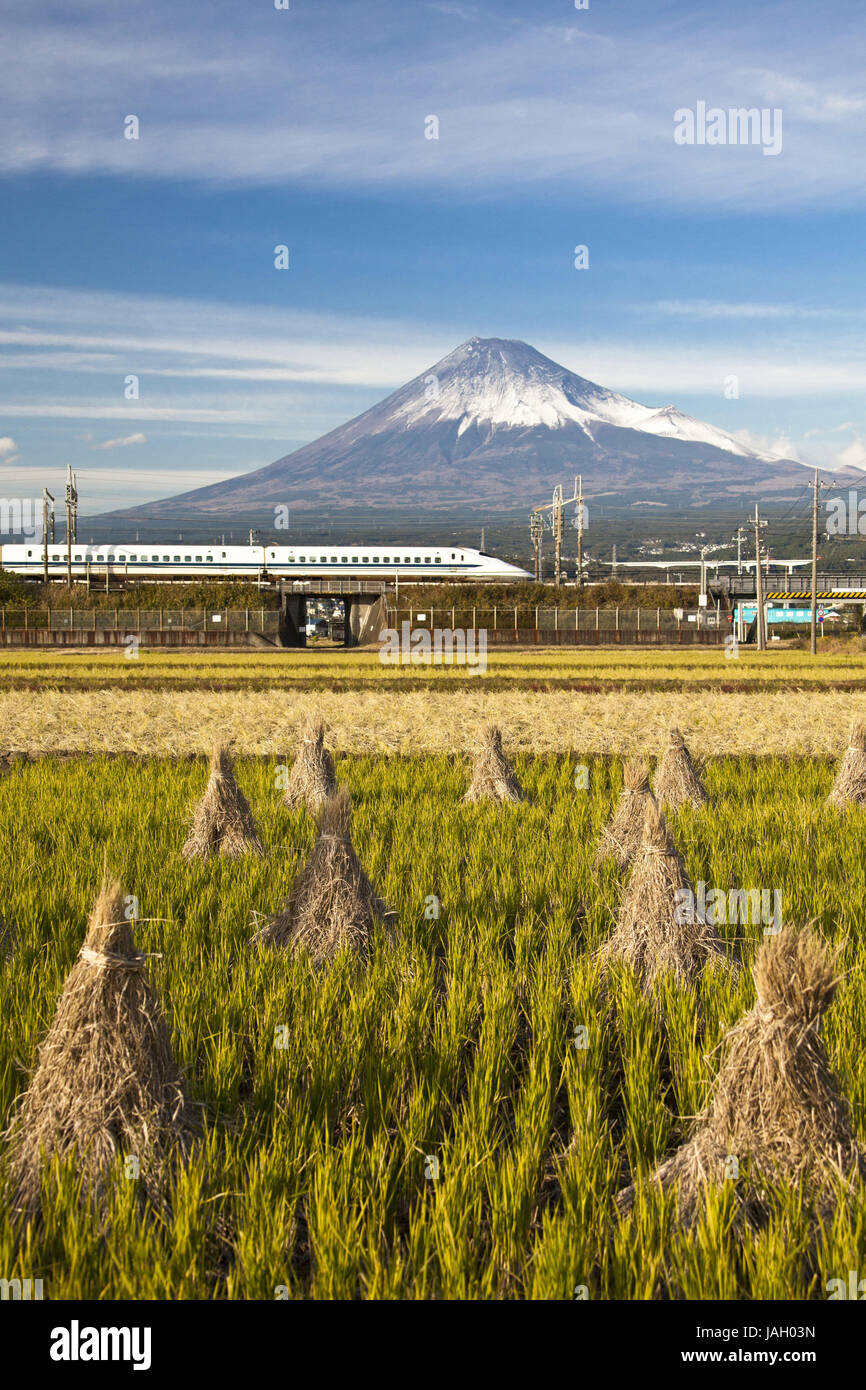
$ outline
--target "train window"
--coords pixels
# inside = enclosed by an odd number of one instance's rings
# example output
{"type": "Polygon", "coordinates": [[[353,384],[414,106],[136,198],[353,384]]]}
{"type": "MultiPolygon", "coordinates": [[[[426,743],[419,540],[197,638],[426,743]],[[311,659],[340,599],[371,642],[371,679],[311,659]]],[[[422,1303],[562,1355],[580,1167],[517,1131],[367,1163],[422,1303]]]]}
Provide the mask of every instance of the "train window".
{"type": "Polygon", "coordinates": [[[320,556],[319,559],[319,563],[323,564],[327,564],[328,563],[327,556],[320,556]]]}
{"type": "Polygon", "coordinates": [[[273,561],[276,557],[275,551],[272,551],[270,557],[273,561]]]}
{"type": "Polygon", "coordinates": [[[33,553],[32,550],[28,550],[27,552],[27,556],[30,557],[31,557],[33,553]]]}
{"type": "Polygon", "coordinates": [[[342,556],[341,559],[341,563],[348,563],[350,558],[346,556],[342,556]]]}
{"type": "Polygon", "coordinates": [[[304,563],[306,562],[306,558],[304,555],[300,555],[299,558],[299,563],[303,564],[304,563]]]}
{"type": "Polygon", "coordinates": [[[452,552],[451,555],[451,559],[454,560],[456,559],[456,554],[452,552]]]}
{"type": "Polygon", "coordinates": [[[442,561],[441,560],[441,556],[436,555],[434,562],[439,565],[442,561]]]}
{"type": "Polygon", "coordinates": [[[163,555],[162,560],[166,563],[170,562],[171,557],[167,555],[163,555]]]}
{"type": "Polygon", "coordinates": [[[224,550],[222,553],[222,558],[226,558],[227,553],[224,550]]]}
{"type": "Polygon", "coordinates": [[[130,562],[137,562],[137,556],[135,555],[131,555],[128,557],[130,562]]]}
{"type": "Polygon", "coordinates": [[[360,557],[358,556],[352,556],[350,561],[354,564],[358,564],[360,561],[360,557]]]}
{"type": "Polygon", "coordinates": [[[184,557],[184,563],[191,563],[192,561],[192,557],[188,555],[187,555],[185,556],[184,557]]]}
{"type": "Polygon", "coordinates": [[[414,563],[419,564],[421,563],[421,557],[417,556],[415,557],[414,558],[414,563]]]}
{"type": "Polygon", "coordinates": [[[174,563],[179,563],[181,562],[181,558],[179,555],[175,555],[174,558],[174,563]]]}
{"type": "Polygon", "coordinates": [[[202,563],[202,556],[196,556],[195,558],[195,562],[198,563],[202,563]]]}
{"type": "Polygon", "coordinates": [[[390,557],[388,556],[383,556],[382,559],[382,563],[385,564],[389,564],[390,562],[390,557]]]}
{"type": "Polygon", "coordinates": [[[79,555],[75,555],[73,558],[76,563],[81,563],[82,559],[82,557],[79,553],[79,555]]]}
{"type": "Polygon", "coordinates": [[[208,562],[212,562],[213,560],[213,556],[209,554],[205,558],[207,563],[208,562]]]}
{"type": "Polygon", "coordinates": [[[431,557],[424,557],[424,563],[428,565],[431,563],[431,557]]]}
{"type": "Polygon", "coordinates": [[[105,557],[101,555],[97,555],[96,560],[97,558],[97,562],[103,562],[105,557]]]}
{"type": "Polygon", "coordinates": [[[159,562],[159,556],[154,554],[151,558],[152,562],[157,563],[159,562]]]}
{"type": "Polygon", "coordinates": [[[126,562],[126,556],[124,555],[120,555],[116,557],[119,562],[126,562]]]}
{"type": "Polygon", "coordinates": [[[331,563],[334,564],[338,563],[338,557],[336,556],[331,556],[331,563]]]}
{"type": "Polygon", "coordinates": [[[362,563],[369,563],[369,558],[371,557],[364,555],[366,556],[362,556],[362,563]]]}
{"type": "Polygon", "coordinates": [[[371,561],[375,564],[379,564],[380,560],[378,556],[373,556],[373,561],[371,561]]]}

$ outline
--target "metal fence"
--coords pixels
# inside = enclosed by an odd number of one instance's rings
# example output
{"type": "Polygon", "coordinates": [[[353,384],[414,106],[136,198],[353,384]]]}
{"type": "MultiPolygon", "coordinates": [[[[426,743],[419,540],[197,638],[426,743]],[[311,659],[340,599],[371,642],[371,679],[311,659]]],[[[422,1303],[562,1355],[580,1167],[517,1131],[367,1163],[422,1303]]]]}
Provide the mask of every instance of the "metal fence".
{"type": "Polygon", "coordinates": [[[728,628],[727,615],[705,610],[689,613],[684,610],[681,617],[671,609],[622,607],[602,608],[494,607],[448,608],[426,607],[389,608],[389,624],[399,631],[403,622],[408,622],[411,629],[482,630],[493,632],[522,631],[576,633],[656,633],[677,634],[685,630],[728,628]]]}
{"type": "Polygon", "coordinates": [[[255,633],[275,635],[279,632],[280,614],[278,609],[256,608],[219,610],[195,608],[174,609],[96,608],[82,610],[63,606],[53,606],[48,608],[0,608],[0,630],[97,631],[109,630],[131,632],[166,631],[255,633]]]}

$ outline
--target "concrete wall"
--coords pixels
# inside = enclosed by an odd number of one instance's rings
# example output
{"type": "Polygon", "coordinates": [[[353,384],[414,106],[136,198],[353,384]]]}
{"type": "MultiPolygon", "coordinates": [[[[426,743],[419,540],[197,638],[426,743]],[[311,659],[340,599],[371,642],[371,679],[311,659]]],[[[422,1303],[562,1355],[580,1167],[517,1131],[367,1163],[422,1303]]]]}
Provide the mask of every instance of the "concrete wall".
{"type": "Polygon", "coordinates": [[[383,595],[373,598],[359,596],[346,596],[344,600],[346,617],[345,624],[345,647],[355,647],[378,644],[381,632],[388,626],[388,609],[383,595]]]}
{"type": "Polygon", "coordinates": [[[129,637],[139,637],[141,647],[228,647],[273,646],[258,634],[221,631],[144,630],[140,634],[133,630],[119,629],[78,629],[52,630],[35,628],[31,629],[8,629],[0,634],[0,647],[27,647],[40,648],[75,647],[122,647],[129,637]]]}

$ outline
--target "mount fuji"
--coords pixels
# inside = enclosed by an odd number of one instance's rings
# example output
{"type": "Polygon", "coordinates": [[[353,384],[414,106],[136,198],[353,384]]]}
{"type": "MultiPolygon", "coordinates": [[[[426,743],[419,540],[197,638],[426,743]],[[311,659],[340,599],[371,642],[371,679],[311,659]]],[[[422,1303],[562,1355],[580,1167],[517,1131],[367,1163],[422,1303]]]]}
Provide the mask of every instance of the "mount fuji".
{"type": "Polygon", "coordinates": [[[281,503],[296,511],[337,513],[361,508],[432,513],[523,509],[546,498],[559,481],[568,489],[573,475],[582,473],[584,494],[620,506],[646,501],[680,507],[761,499],[781,501],[798,493],[807,477],[802,464],[757,451],[723,430],[692,418],[672,406],[646,406],[576,375],[521,341],[476,337],[351,421],[259,470],[113,516],[148,519],[185,517],[263,517],[281,503]]]}

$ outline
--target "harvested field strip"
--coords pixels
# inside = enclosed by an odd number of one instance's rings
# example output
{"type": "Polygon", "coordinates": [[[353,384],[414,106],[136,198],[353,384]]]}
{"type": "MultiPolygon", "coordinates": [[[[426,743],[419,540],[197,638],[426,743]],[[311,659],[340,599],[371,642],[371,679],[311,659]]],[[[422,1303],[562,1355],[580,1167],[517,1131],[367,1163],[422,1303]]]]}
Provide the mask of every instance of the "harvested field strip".
{"type": "Polygon", "coordinates": [[[376,652],[339,651],[171,652],[141,650],[137,659],[128,660],[124,652],[0,652],[0,690],[87,690],[118,686],[127,689],[165,689],[265,690],[290,684],[297,689],[348,692],[382,685],[402,691],[429,688],[443,692],[481,686],[495,690],[524,687],[537,690],[698,690],[708,687],[735,692],[810,689],[855,690],[866,687],[866,655],[852,642],[844,652],[821,653],[814,660],[802,651],[774,651],[763,654],[740,647],[738,660],[725,660],[724,648],[696,651],[666,650],[541,648],[487,651],[487,669],[482,675],[449,664],[412,666],[382,664],[376,652]]]}
{"type": "Polygon", "coordinates": [[[242,753],[293,755],[308,719],[324,719],[332,748],[345,752],[434,753],[471,749],[483,724],[499,724],[514,751],[629,754],[662,749],[672,722],[686,732],[691,750],[700,756],[728,753],[838,755],[852,721],[864,714],[864,696],[847,693],[765,693],[759,696],[710,691],[701,693],[541,693],[521,690],[489,693],[476,686],[456,694],[427,691],[400,693],[374,689],[356,693],[258,692],[79,692],[7,693],[0,697],[0,718],[5,752],[41,753],[51,751],[120,752],[167,755],[207,752],[219,738],[231,738],[242,753]]]}
{"type": "MultiPolygon", "coordinates": [[[[4,918],[16,926],[14,952],[0,972],[0,1114],[7,1116],[77,953],[104,857],[141,905],[137,940],[162,1003],[191,1100],[206,1107],[205,1141],[173,1193],[167,1225],[143,1225],[131,1182],[121,1182],[109,1198],[110,1240],[99,1221],[76,1214],[74,1171],[43,1205],[46,1226],[18,1253],[9,1221],[0,1218],[0,1260],[6,1277],[43,1277],[47,1298],[273,1298],[279,1285],[308,1298],[572,1298],[577,1283],[593,1298],[825,1298],[827,1280],[857,1266],[866,1206],[860,1197],[815,1234],[796,1195],[784,1188],[770,1199],[769,1229],[735,1234],[715,1201],[686,1238],[673,1223],[670,1201],[649,1199],[617,1226],[615,1195],[634,1175],[648,1174],[678,1148],[691,1117],[707,1102],[720,1037],[755,1003],[751,976],[700,981],[702,1036],[696,1034],[694,988],[669,984],[661,1017],[624,967],[610,973],[611,999],[602,996],[595,952],[611,929],[621,879],[612,865],[593,868],[594,847],[622,786],[619,760],[589,758],[588,790],[576,789],[572,758],[517,754],[514,769],[529,798],[517,806],[464,806],[468,758],[337,756],[337,779],[353,798],[352,840],[372,880],[398,914],[393,940],[377,934],[368,963],[346,956],[322,973],[286,952],[248,952],[251,909],[265,914],[283,902],[314,840],[314,821],[283,806],[273,759],[239,759],[235,771],[260,828],[267,857],[184,862],[180,855],[190,813],[208,780],[205,763],[88,758],[17,763],[0,782],[0,886],[4,918]],[[586,1029],[587,1047],[574,1047],[577,1028],[586,1029]]],[[[710,763],[705,776],[713,807],[686,808],[672,820],[674,839],[693,883],[778,886],[789,918],[815,921],[817,933],[842,949],[840,996],[827,1015],[823,1039],[863,1144],[865,1115],[866,815],[824,809],[834,770],[826,761],[725,758],[710,763]]],[[[720,927],[751,965],[762,927],[748,923],[720,927]]]]}
{"type": "MultiPolygon", "coordinates": [[[[617,691],[644,693],[719,691],[725,693],[761,695],[768,692],[795,693],[813,688],[828,692],[856,694],[866,691],[866,679],[831,681],[759,681],[709,680],[693,681],[668,678],[642,681],[551,679],[518,676],[507,678],[491,675],[481,678],[487,693],[522,690],[541,693],[566,692],[589,694],[617,691]]],[[[372,680],[333,679],[297,680],[290,678],[276,679],[252,675],[243,679],[205,678],[168,679],[153,676],[129,681],[96,679],[0,680],[0,694],[6,691],[47,692],[83,692],[122,687],[136,691],[164,691],[191,693],[206,689],[213,692],[266,692],[290,684],[293,690],[313,694],[326,691],[346,695],[371,689],[376,683],[372,680]]],[[[478,683],[477,679],[457,675],[428,680],[422,675],[407,675],[382,682],[397,694],[413,691],[459,692],[478,683]]]]}

